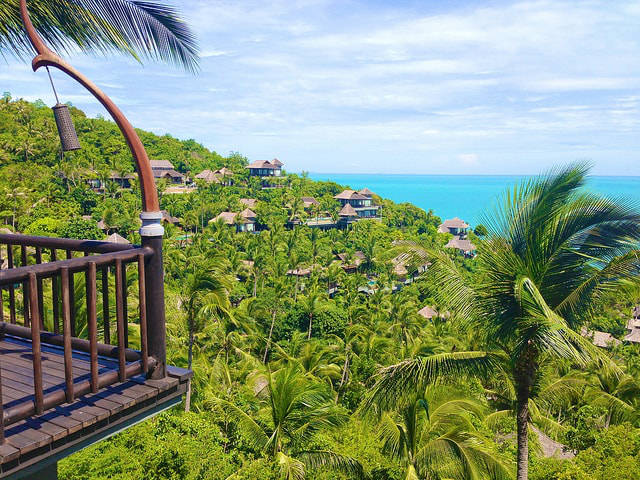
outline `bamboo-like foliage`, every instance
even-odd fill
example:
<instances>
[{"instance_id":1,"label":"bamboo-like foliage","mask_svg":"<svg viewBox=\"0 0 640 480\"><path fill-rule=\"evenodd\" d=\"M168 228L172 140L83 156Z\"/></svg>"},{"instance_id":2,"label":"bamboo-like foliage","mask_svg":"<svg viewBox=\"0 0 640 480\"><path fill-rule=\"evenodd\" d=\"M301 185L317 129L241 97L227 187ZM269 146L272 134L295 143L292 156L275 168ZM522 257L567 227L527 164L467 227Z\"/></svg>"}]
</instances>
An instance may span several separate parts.
<instances>
[{"instance_id":1,"label":"bamboo-like foliage","mask_svg":"<svg viewBox=\"0 0 640 480\"><path fill-rule=\"evenodd\" d=\"M46 43L54 49L68 53L78 49L87 52L107 53L116 51L126 53L139 60L143 58L166 61L194 72L198 67L198 48L195 36L178 14L176 9L156 1L122 0L30 0L28 6L33 24ZM22 59L30 59L33 53L25 33L20 16L18 0L7 0L0 3L0 53L12 55Z\"/></svg>"}]
</instances>

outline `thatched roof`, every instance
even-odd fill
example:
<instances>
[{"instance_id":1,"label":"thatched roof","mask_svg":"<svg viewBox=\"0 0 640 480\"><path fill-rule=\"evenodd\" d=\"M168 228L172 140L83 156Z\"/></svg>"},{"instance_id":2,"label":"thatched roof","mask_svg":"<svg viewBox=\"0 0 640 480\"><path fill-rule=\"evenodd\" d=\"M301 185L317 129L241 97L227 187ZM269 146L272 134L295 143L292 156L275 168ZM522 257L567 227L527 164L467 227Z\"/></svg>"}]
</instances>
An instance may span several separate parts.
<instances>
[{"instance_id":1,"label":"thatched roof","mask_svg":"<svg viewBox=\"0 0 640 480\"><path fill-rule=\"evenodd\" d=\"M280 169L283 164L279 160L275 159L273 160L278 163L273 163L268 160L258 160L251 163L245 168L252 169Z\"/></svg>"},{"instance_id":2,"label":"thatched roof","mask_svg":"<svg viewBox=\"0 0 640 480\"><path fill-rule=\"evenodd\" d=\"M341 200L339 199L346 200L363 200L367 199L367 197L355 191L351 190L344 190L344 191L334 196L333 198L336 199Z\"/></svg>"},{"instance_id":3,"label":"thatched roof","mask_svg":"<svg viewBox=\"0 0 640 480\"><path fill-rule=\"evenodd\" d=\"M219 221L217 220L222 220L225 224L230 225L231 225L235 224L235 221L238 214L234 212L221 212L221 213L212 219L209 223L213 223Z\"/></svg>"},{"instance_id":4,"label":"thatched roof","mask_svg":"<svg viewBox=\"0 0 640 480\"><path fill-rule=\"evenodd\" d=\"M194 177L197 179L203 180L208 183L212 183L218 181L218 178L216 174L210 170L206 169L201 172Z\"/></svg>"},{"instance_id":5,"label":"thatched roof","mask_svg":"<svg viewBox=\"0 0 640 480\"><path fill-rule=\"evenodd\" d=\"M256 213L255 213L251 210L248 208L247 208L240 213L240 214L243 218L252 220L256 218Z\"/></svg>"},{"instance_id":6,"label":"thatched roof","mask_svg":"<svg viewBox=\"0 0 640 480\"><path fill-rule=\"evenodd\" d=\"M152 169L169 169L173 170L174 166L170 161L166 160L150 160L150 164Z\"/></svg>"},{"instance_id":7,"label":"thatched roof","mask_svg":"<svg viewBox=\"0 0 640 480\"><path fill-rule=\"evenodd\" d=\"M418 311L418 314L427 319L431 319L438 316L438 312L432 307L428 305Z\"/></svg>"},{"instance_id":8,"label":"thatched roof","mask_svg":"<svg viewBox=\"0 0 640 480\"><path fill-rule=\"evenodd\" d=\"M365 187L357 192L358 193L367 197L370 197L374 195L374 192Z\"/></svg>"},{"instance_id":9,"label":"thatched roof","mask_svg":"<svg viewBox=\"0 0 640 480\"><path fill-rule=\"evenodd\" d=\"M461 239L455 235L445 246L445 248L453 248L457 249L466 254L470 253L476 250L476 246L469 241L470 240L465 239Z\"/></svg>"},{"instance_id":10,"label":"thatched roof","mask_svg":"<svg viewBox=\"0 0 640 480\"><path fill-rule=\"evenodd\" d=\"M225 176L229 176L233 175L233 171L229 169L226 167L222 167L222 168L215 171L214 174L217 174Z\"/></svg>"},{"instance_id":11,"label":"thatched roof","mask_svg":"<svg viewBox=\"0 0 640 480\"><path fill-rule=\"evenodd\" d=\"M258 201L255 199L240 198L239 202L250 208L255 208L256 205Z\"/></svg>"},{"instance_id":12,"label":"thatched roof","mask_svg":"<svg viewBox=\"0 0 640 480\"><path fill-rule=\"evenodd\" d=\"M344 206L339 213L339 216L344 217L354 217L358 216L356 211L351 205L347 203Z\"/></svg>"},{"instance_id":13,"label":"thatched roof","mask_svg":"<svg viewBox=\"0 0 640 480\"><path fill-rule=\"evenodd\" d=\"M270 162L274 165L280 167L284 165L279 159L275 158Z\"/></svg>"},{"instance_id":14,"label":"thatched roof","mask_svg":"<svg viewBox=\"0 0 640 480\"><path fill-rule=\"evenodd\" d=\"M603 348L607 348L611 346L616 346L621 344L622 342L616 338L611 335L610 333L598 331L589 331L585 326L581 330L581 335L587 338L590 338L594 345Z\"/></svg>"},{"instance_id":15,"label":"thatched roof","mask_svg":"<svg viewBox=\"0 0 640 480\"><path fill-rule=\"evenodd\" d=\"M128 240L117 233L113 233L113 234L107 237L106 241L111 243L120 244L131 244Z\"/></svg>"},{"instance_id":16,"label":"thatched roof","mask_svg":"<svg viewBox=\"0 0 640 480\"><path fill-rule=\"evenodd\" d=\"M163 210L161 211L162 217L162 221L164 221L175 225L180 223L180 219L177 217L172 216L167 210Z\"/></svg>"},{"instance_id":17,"label":"thatched roof","mask_svg":"<svg viewBox=\"0 0 640 480\"><path fill-rule=\"evenodd\" d=\"M438 228L438 233L448 233L450 229L464 229L469 228L469 225L458 217L453 218L445 220Z\"/></svg>"},{"instance_id":18,"label":"thatched roof","mask_svg":"<svg viewBox=\"0 0 640 480\"><path fill-rule=\"evenodd\" d=\"M304 196L300 198L302 199L301 200L306 208L312 205L318 205L319 203L314 197Z\"/></svg>"}]
</instances>

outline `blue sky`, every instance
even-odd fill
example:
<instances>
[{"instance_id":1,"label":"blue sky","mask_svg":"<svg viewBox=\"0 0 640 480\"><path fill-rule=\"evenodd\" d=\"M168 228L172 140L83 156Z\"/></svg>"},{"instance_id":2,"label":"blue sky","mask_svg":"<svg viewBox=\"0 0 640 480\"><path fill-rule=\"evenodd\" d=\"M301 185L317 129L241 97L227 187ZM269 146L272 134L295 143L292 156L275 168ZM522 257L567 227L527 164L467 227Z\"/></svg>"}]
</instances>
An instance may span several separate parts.
<instances>
[{"instance_id":1,"label":"blue sky","mask_svg":"<svg viewBox=\"0 0 640 480\"><path fill-rule=\"evenodd\" d=\"M142 66L127 58L75 57L70 60L109 93L137 127L182 138L192 138L221 153L237 150L253 160L279 157L289 171L377 173L457 174L462 173L509 174L536 173L556 163L587 159L593 163L596 175L640 175L640 3L636 1L532 1L520 2L296 0L246 1L174 1L199 37L202 51L201 71L194 76L169 66L146 63ZM27 64L10 60L0 66L0 89L21 97L54 103L44 71L33 74ZM92 115L102 113L98 104L59 73L54 73L63 101L70 101Z\"/></svg>"}]
</instances>

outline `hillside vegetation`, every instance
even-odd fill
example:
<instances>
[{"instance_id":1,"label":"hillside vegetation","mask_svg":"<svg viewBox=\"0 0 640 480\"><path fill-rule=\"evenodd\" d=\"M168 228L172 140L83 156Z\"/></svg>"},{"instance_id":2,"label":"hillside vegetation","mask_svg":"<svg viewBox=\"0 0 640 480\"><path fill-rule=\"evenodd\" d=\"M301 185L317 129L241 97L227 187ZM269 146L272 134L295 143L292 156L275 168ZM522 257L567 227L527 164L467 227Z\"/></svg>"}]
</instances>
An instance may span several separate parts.
<instances>
[{"instance_id":1,"label":"hillside vegetation","mask_svg":"<svg viewBox=\"0 0 640 480\"><path fill-rule=\"evenodd\" d=\"M284 174L281 188L263 189L259 180L247 177L247 159L238 153L218 154L193 141L138 131L151 159L170 160L178 171L192 178L204 169L232 169L234 185L198 182L195 192L166 194L167 185L160 181L161 206L180 222L166 225L165 257L169 363L194 369L190 413L181 406L60 462L60 479L300 479L369 478L378 480L515 478L521 365L535 356L528 406L529 444L529 478L537 480L620 480L640 477L640 356L636 344L599 349L578 334L583 326L623 338L632 307L638 300L636 260L625 257L624 283L612 282L588 297L588 309L569 309L556 299L564 293L547 285L536 293L534 271L489 229L479 228L469 237L479 248L475 259L444 248L452 235L439 233L440 217L411 205L374 197L382 207L382 220L360 220L348 229L320 230L286 223L338 210L334 196L348 186L310 180L304 175ZM140 203L139 188L121 189L109 176L135 172L126 144L113 123L70 108L83 149L61 157L52 111L40 102L16 100L6 93L0 101L0 217L5 229L29 234L101 239L114 231L136 243ZM495 327L512 303L500 303L493 282L499 273L519 271L527 267L533 282L522 281L522 291L499 294L521 301L511 327ZM255 199L259 233L243 233L222 222L209 222L221 212L239 212L246 207L239 199ZM567 169L567 184L580 176L581 166ZM316 198L319 206L304 210L302 196ZM105 181L105 188L95 192L88 183L95 178ZM437 313L429 319L417 312L430 305ZM595 266L588 264L575 274L593 275ZM569 186L565 185L567 203L574 200ZM623 240L637 241L636 231ZM535 329L526 343L519 339ZM518 324L526 313L529 324ZM574 286L566 277L560 285ZM548 210L552 218L561 208Z\"/></svg>"}]
</instances>

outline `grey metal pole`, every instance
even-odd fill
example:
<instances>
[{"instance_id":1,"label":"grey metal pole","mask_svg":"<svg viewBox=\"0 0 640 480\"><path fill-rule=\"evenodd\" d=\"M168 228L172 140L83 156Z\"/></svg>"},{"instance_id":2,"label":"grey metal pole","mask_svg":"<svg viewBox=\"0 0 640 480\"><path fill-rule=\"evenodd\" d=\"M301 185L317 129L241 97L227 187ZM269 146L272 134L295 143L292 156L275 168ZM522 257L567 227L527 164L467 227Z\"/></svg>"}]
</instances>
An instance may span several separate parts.
<instances>
[{"instance_id":1,"label":"grey metal pole","mask_svg":"<svg viewBox=\"0 0 640 480\"><path fill-rule=\"evenodd\" d=\"M140 231L142 246L152 249L154 254L145 260L145 276L147 319L147 338L149 355L156 360L156 365L153 371L147 374L149 378L156 379L164 378L167 374L166 365L166 327L164 293L164 277L162 249L164 229L161 222L162 218L161 212L143 212L140 216L142 223Z\"/></svg>"}]
</instances>

